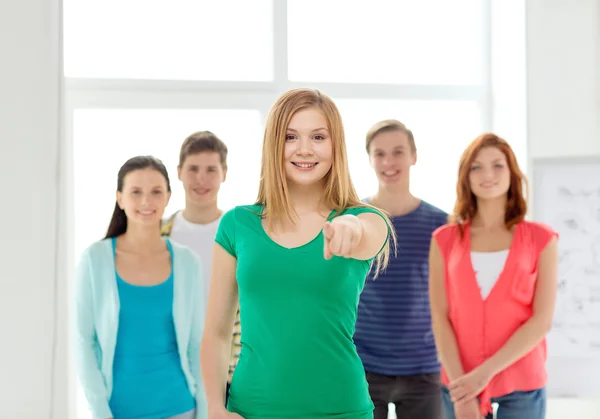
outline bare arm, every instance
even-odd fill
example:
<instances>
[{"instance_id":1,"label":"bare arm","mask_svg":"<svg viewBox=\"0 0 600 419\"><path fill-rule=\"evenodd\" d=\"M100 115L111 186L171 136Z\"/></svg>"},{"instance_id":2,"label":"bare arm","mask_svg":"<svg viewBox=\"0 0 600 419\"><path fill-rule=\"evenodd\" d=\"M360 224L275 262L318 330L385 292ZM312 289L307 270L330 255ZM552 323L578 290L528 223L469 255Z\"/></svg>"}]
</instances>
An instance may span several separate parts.
<instances>
[{"instance_id":1,"label":"bare arm","mask_svg":"<svg viewBox=\"0 0 600 419\"><path fill-rule=\"evenodd\" d=\"M448 306L445 285L445 270L443 256L435 239L432 239L430 247L429 264L429 287L431 314L434 337L439 356L442 364L450 381L462 376L464 372L459 353L455 335L448 314Z\"/></svg>"},{"instance_id":2,"label":"bare arm","mask_svg":"<svg viewBox=\"0 0 600 419\"><path fill-rule=\"evenodd\" d=\"M389 233L389 228L383 217L375 213L369 212L357 215L357 217L360 222L362 230L362 237L356 248L352 252L351 257L360 260L367 260L376 256L387 241Z\"/></svg>"},{"instance_id":3,"label":"bare arm","mask_svg":"<svg viewBox=\"0 0 600 419\"><path fill-rule=\"evenodd\" d=\"M533 305L533 316L513 333L506 343L480 366L491 378L508 367L531 351L545 336L551 328L555 304L557 289L558 249L556 236L548 244L541 253L538 265L538 274Z\"/></svg>"},{"instance_id":4,"label":"bare arm","mask_svg":"<svg viewBox=\"0 0 600 419\"><path fill-rule=\"evenodd\" d=\"M220 412L225 410L225 394L233 328L238 301L238 292L236 278L237 260L219 245L215 244L214 248L209 298L203 336L200 349L200 357L201 371L205 390L209 414L211 418L211 412Z\"/></svg>"}]
</instances>

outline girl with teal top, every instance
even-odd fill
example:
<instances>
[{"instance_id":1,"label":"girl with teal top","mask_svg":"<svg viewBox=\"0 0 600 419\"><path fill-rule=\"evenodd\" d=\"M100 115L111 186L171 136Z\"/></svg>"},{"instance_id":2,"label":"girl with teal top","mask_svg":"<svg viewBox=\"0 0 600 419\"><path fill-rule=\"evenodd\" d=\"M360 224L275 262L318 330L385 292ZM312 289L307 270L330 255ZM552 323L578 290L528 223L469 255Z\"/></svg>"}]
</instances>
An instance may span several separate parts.
<instances>
[{"instance_id":1,"label":"girl with teal top","mask_svg":"<svg viewBox=\"0 0 600 419\"><path fill-rule=\"evenodd\" d=\"M160 236L161 219L171 194L167 171L159 160L150 156L140 156L127 160L118 173L117 200L106 238L93 244L83 252L76 276L74 330L76 359L78 374L94 419L206 419L206 404L199 371L199 349L204 319L203 290L200 261L193 251Z\"/></svg>"},{"instance_id":2,"label":"girl with teal top","mask_svg":"<svg viewBox=\"0 0 600 419\"><path fill-rule=\"evenodd\" d=\"M254 205L238 206L224 214L217 233L205 329L201 349L201 367L207 398L209 419L259 419L274 418L317 419L321 418L354 419L372 418L373 409L362 364L352 340L359 297L373 261L377 272L386 266L389 255L390 222L385 214L361 202L350 179L341 117L333 101L318 91L300 89L287 92L278 99L268 117L263 146L262 171L257 201ZM239 361L232 379L227 407L224 406L230 338L238 299L243 330L241 338L242 347Z\"/></svg>"}]
</instances>

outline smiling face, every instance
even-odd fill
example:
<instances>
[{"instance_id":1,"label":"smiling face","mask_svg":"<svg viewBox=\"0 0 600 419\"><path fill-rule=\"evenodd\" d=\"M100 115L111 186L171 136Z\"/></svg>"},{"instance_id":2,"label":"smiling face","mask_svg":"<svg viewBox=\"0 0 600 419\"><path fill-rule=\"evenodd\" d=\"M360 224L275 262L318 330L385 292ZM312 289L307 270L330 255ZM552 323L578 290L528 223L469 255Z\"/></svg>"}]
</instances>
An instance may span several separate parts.
<instances>
[{"instance_id":1,"label":"smiling face","mask_svg":"<svg viewBox=\"0 0 600 419\"><path fill-rule=\"evenodd\" d=\"M207 151L188 155L185 159L182 165L178 169L178 177L182 181L186 195L186 201L198 207L203 207L209 205L216 204L218 193L222 183L225 180L226 172L221 162L221 156L216 152Z\"/></svg>"},{"instance_id":2,"label":"smiling face","mask_svg":"<svg viewBox=\"0 0 600 419\"><path fill-rule=\"evenodd\" d=\"M506 196L510 187L511 180L511 176L507 161L506 156L502 151L495 147L489 146L481 149L474 159L471 165L469 175L469 186L474 195L479 199L484 199L488 200Z\"/></svg>"},{"instance_id":3,"label":"smiling face","mask_svg":"<svg viewBox=\"0 0 600 419\"><path fill-rule=\"evenodd\" d=\"M416 152L413 151L407 133L400 131L394 130L376 134L371 141L369 147L369 155L371 165L375 171L380 185L388 187L392 186L403 187L408 189L410 181L410 169L416 162Z\"/></svg>"},{"instance_id":4,"label":"smiling face","mask_svg":"<svg viewBox=\"0 0 600 419\"><path fill-rule=\"evenodd\" d=\"M292 117L287 129L284 151L284 168L287 180L290 185L312 185L323 181L325 177L332 167L333 155L332 141L327 122L324 116L317 108L307 108L298 111Z\"/></svg>"},{"instance_id":5,"label":"smiling face","mask_svg":"<svg viewBox=\"0 0 600 419\"><path fill-rule=\"evenodd\" d=\"M117 202L119 207L123 209L127 217L128 224L137 224L150 225L154 226L161 221L166 207L169 201L170 195L165 177L158 171L152 168L146 168L132 171L126 174L123 180L123 186L121 191L117 191Z\"/></svg>"}]
</instances>

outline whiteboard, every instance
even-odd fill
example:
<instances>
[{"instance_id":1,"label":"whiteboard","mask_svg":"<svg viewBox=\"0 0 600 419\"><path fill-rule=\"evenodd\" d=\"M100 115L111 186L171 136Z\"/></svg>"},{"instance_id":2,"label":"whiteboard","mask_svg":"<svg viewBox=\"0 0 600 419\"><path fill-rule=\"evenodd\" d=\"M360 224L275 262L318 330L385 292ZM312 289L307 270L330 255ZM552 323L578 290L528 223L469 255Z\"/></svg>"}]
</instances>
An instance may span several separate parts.
<instances>
[{"instance_id":1,"label":"whiteboard","mask_svg":"<svg viewBox=\"0 0 600 419\"><path fill-rule=\"evenodd\" d=\"M548 368L549 378L548 389L550 397L600 397L600 161L600 157L593 158L534 159L532 192L533 220L548 224L559 233L558 295L552 329L548 336Z\"/></svg>"}]
</instances>

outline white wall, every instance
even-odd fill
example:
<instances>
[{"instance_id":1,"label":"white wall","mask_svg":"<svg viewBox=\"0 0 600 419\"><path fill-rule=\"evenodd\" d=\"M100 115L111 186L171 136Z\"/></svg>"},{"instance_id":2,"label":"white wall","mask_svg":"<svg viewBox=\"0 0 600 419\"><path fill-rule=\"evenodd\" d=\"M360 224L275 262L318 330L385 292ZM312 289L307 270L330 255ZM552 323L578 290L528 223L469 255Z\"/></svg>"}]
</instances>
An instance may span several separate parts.
<instances>
[{"instance_id":1,"label":"white wall","mask_svg":"<svg viewBox=\"0 0 600 419\"><path fill-rule=\"evenodd\" d=\"M14 419L67 419L70 406L66 346L65 342L67 295L63 272L66 264L63 256L67 247L63 239L57 248L57 236L64 238L64 224L56 225L57 211L64 216L67 210L61 202L61 185L66 169L60 131L61 95L60 0L0 1L0 146L1 152L0 183L3 199L0 209L3 231L0 241L0 258L3 269L0 281L0 335L2 339L0 350L0 416ZM600 94L598 57L600 33L600 8L595 0L527 0L527 36L528 130L531 157L543 157L600 153ZM600 401L551 400L547 419L578 418L596 418L600 409Z\"/></svg>"},{"instance_id":2,"label":"white wall","mask_svg":"<svg viewBox=\"0 0 600 419\"><path fill-rule=\"evenodd\" d=\"M0 277L0 395L1 417L19 419L66 418L66 375L61 369L65 364L64 341L54 339L58 331L55 327L57 315L63 316L64 298L65 286L60 280L57 285L57 209L59 185L59 168L61 77L59 0L20 0L16 1L0 1L0 154L1 158L0 175L2 235L0 245L2 273ZM55 297L60 297L63 304L55 304Z\"/></svg>"},{"instance_id":3,"label":"white wall","mask_svg":"<svg viewBox=\"0 0 600 419\"><path fill-rule=\"evenodd\" d=\"M600 68L599 63L600 43L600 6L598 0L527 0L526 16L527 28L526 32L527 64L528 133L530 159L574 155L600 155ZM600 400L553 399L549 402L548 419L575 418L579 419L600 417ZM551 375L554 368L549 368Z\"/></svg>"}]
</instances>

